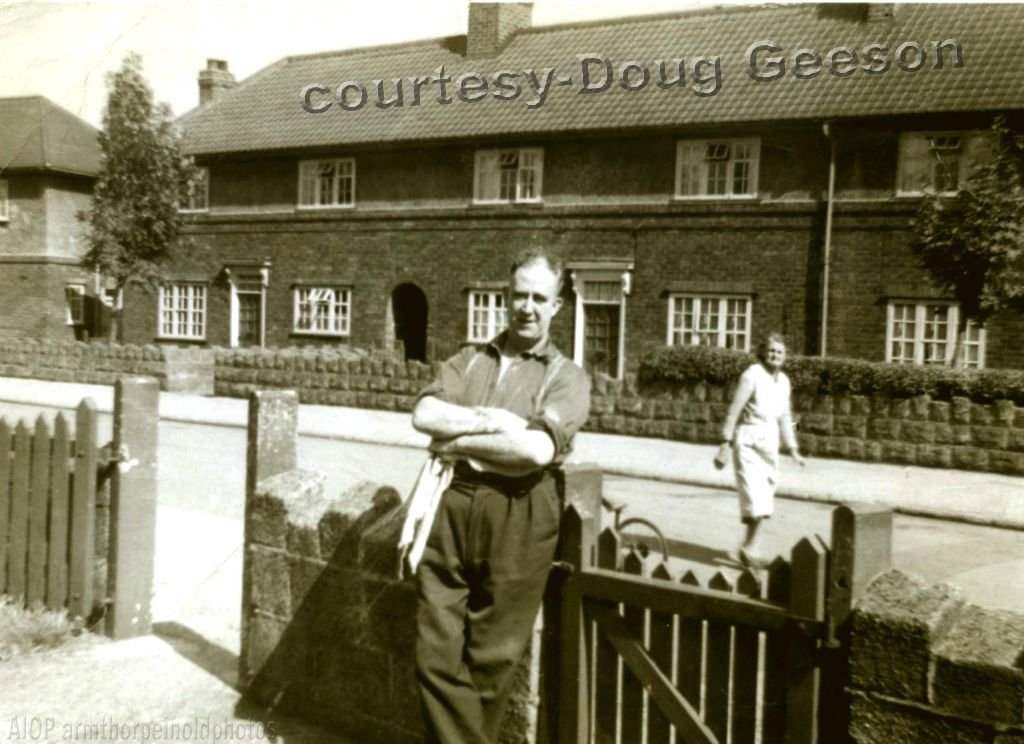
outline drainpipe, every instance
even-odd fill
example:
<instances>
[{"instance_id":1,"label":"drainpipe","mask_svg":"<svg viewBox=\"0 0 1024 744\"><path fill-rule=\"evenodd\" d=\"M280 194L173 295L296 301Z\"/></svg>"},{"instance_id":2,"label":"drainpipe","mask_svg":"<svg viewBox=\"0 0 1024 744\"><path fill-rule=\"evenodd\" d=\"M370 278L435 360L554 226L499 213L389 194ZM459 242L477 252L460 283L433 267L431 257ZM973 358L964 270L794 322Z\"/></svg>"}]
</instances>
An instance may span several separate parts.
<instances>
[{"instance_id":1,"label":"drainpipe","mask_svg":"<svg viewBox=\"0 0 1024 744\"><path fill-rule=\"evenodd\" d=\"M827 354L827 342L829 311L830 268L833 209L836 166L836 143L830 123L826 121L823 125L823 131L830 144L830 153L826 208L826 216L823 255L822 293L821 316L820 349L820 356L824 358Z\"/></svg>"}]
</instances>

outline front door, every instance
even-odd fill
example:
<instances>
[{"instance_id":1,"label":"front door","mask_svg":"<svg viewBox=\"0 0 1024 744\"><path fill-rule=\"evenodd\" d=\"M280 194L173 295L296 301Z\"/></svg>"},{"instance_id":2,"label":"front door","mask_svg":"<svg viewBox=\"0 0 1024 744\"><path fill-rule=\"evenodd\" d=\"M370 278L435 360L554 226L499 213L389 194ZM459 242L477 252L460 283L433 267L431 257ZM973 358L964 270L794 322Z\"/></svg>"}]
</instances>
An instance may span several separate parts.
<instances>
[{"instance_id":1,"label":"front door","mask_svg":"<svg viewBox=\"0 0 1024 744\"><path fill-rule=\"evenodd\" d=\"M585 326L584 331L584 358L586 371L592 376L599 372L612 377L617 377L619 366L618 360L620 317L620 304L602 304L584 303L583 309Z\"/></svg>"},{"instance_id":2,"label":"front door","mask_svg":"<svg viewBox=\"0 0 1024 744\"><path fill-rule=\"evenodd\" d=\"M233 282L235 322L235 332L234 345L241 347L262 347L264 343L264 285L262 275L239 275Z\"/></svg>"}]
</instances>

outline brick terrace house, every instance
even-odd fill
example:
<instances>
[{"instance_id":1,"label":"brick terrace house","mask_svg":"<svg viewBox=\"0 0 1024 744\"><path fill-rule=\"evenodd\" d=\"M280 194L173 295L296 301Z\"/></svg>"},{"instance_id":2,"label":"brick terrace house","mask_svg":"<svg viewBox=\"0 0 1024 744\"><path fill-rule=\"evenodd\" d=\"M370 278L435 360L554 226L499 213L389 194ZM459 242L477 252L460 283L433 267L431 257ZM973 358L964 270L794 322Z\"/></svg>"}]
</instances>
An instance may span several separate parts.
<instances>
[{"instance_id":1,"label":"brick terrace house","mask_svg":"<svg viewBox=\"0 0 1024 744\"><path fill-rule=\"evenodd\" d=\"M943 362L952 355L957 307L933 289L909 252L910 222L924 188L954 190L985 149L985 132L999 111L1018 118L1024 103L1024 58L1018 52L1024 5L801 5L733 8L534 28L529 4L472 3L467 36L282 59L236 86L220 61L201 74L207 102L183 117L189 150L207 172L207 184L189 197L187 234L206 250L157 296L131 296L126 341L224 345L403 344L409 358L437 357L464 342L488 339L505 323L502 287L512 250L540 242L561 251L569 268L564 314L555 323L555 341L589 369L621 377L652 345L701 343L748 349L763 332L781 328L797 352L916 363ZM1024 368L1021 318L1006 315L971 331L964 353L969 365ZM550 84L542 102L529 78Z\"/></svg>"},{"instance_id":2,"label":"brick terrace house","mask_svg":"<svg viewBox=\"0 0 1024 744\"><path fill-rule=\"evenodd\" d=\"M97 278L79 265L85 247L82 226L76 221L76 212L89 207L93 186L99 171L101 153L95 128L45 97L0 98L0 299L0 337L71 339L95 335L102 320L101 305L96 299Z\"/></svg>"}]
</instances>

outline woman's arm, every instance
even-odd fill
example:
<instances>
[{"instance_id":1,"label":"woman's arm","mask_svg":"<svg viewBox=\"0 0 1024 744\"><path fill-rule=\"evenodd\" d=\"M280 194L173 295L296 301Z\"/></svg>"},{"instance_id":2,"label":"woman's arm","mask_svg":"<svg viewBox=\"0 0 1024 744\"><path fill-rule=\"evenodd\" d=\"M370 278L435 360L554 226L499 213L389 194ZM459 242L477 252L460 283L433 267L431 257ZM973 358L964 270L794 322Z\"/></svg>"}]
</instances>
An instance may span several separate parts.
<instances>
[{"instance_id":1,"label":"woman's arm","mask_svg":"<svg viewBox=\"0 0 1024 744\"><path fill-rule=\"evenodd\" d=\"M732 442L739 417L754 391L754 382L752 376L745 371L741 376L722 429L722 438L724 442Z\"/></svg>"}]
</instances>

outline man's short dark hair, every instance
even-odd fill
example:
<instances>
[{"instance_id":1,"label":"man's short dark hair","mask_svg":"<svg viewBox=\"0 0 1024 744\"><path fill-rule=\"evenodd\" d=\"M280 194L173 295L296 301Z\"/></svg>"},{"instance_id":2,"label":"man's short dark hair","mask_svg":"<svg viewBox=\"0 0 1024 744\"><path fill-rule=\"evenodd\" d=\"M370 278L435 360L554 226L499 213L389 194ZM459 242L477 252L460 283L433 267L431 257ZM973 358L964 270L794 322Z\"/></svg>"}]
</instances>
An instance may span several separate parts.
<instances>
[{"instance_id":1,"label":"man's short dark hair","mask_svg":"<svg viewBox=\"0 0 1024 744\"><path fill-rule=\"evenodd\" d=\"M556 275L558 281L557 288L558 296L562 292L564 281L564 265L561 257L541 246L535 246L518 251L513 259L509 275L514 275L519 268L541 261L545 263L551 272Z\"/></svg>"}]
</instances>

